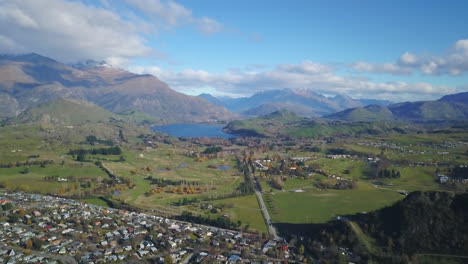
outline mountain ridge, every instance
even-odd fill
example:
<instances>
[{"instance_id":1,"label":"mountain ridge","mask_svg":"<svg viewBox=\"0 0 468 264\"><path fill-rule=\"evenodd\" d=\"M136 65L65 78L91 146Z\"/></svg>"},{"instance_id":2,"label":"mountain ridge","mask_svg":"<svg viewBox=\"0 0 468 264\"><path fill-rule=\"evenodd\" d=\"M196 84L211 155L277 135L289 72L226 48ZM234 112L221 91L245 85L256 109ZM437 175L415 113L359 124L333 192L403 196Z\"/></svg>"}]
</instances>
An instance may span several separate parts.
<instances>
[{"instance_id":1,"label":"mountain ridge","mask_svg":"<svg viewBox=\"0 0 468 264\"><path fill-rule=\"evenodd\" d=\"M231 111L241 113L248 116L262 116L278 110L285 109L307 117L318 117L324 115L330 114L353 107L361 107L370 103L383 105L387 105L391 103L390 101L373 99L354 99L348 96L339 94L332 97L328 97L318 93L309 90L279 89L275 89L256 93L249 97L233 98L214 97L208 94L201 94L200 97L222 106L224 106Z\"/></svg>"},{"instance_id":2,"label":"mountain ridge","mask_svg":"<svg viewBox=\"0 0 468 264\"><path fill-rule=\"evenodd\" d=\"M42 103L59 98L71 98L89 101L114 113L135 110L151 115L159 123L192 122L214 122L230 120L237 116L224 108L197 97L186 95L173 90L165 83L161 81L156 77L151 75L140 75L99 63L90 62L88 66L74 67L37 54L33 53L21 55L0 55L0 103L7 111L0 113L0 119L12 118L29 108Z\"/></svg>"},{"instance_id":3,"label":"mountain ridge","mask_svg":"<svg viewBox=\"0 0 468 264\"><path fill-rule=\"evenodd\" d=\"M447 95L437 100L431 101L407 102L398 103L387 106L380 106L379 112L377 109L360 108L360 107L348 109L326 116L324 118L337 120L352 121L381 121L392 120L418 122L466 120L468 119L468 92L464 92L456 94Z\"/></svg>"}]
</instances>

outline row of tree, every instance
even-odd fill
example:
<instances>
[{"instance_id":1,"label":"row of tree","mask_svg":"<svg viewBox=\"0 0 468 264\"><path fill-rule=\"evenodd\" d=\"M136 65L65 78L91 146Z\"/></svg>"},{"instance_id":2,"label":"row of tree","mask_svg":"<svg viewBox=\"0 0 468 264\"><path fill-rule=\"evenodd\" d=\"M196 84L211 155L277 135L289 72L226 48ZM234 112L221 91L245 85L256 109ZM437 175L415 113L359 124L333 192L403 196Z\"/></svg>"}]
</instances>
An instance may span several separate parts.
<instances>
[{"instance_id":1,"label":"row of tree","mask_svg":"<svg viewBox=\"0 0 468 264\"><path fill-rule=\"evenodd\" d=\"M212 146L214 147L209 147L205 149L202 153L203 154L213 154L223 151L223 148L219 146Z\"/></svg>"},{"instance_id":2,"label":"row of tree","mask_svg":"<svg viewBox=\"0 0 468 264\"><path fill-rule=\"evenodd\" d=\"M86 143L91 145L100 144L109 146L113 146L114 144L115 143L111 140L99 139L96 137L92 135L86 137Z\"/></svg>"},{"instance_id":3,"label":"row of tree","mask_svg":"<svg viewBox=\"0 0 468 264\"><path fill-rule=\"evenodd\" d=\"M394 169L390 169L387 168L383 169L379 169L375 175L374 178L400 178L401 176L401 175L400 171Z\"/></svg>"},{"instance_id":4,"label":"row of tree","mask_svg":"<svg viewBox=\"0 0 468 264\"><path fill-rule=\"evenodd\" d=\"M159 187L165 187L169 185L180 186L180 185L191 186L196 186L200 185L198 181L177 180L166 179L164 178L154 178L151 176L149 176L144 179L150 182L150 183L158 186Z\"/></svg>"},{"instance_id":5,"label":"row of tree","mask_svg":"<svg viewBox=\"0 0 468 264\"><path fill-rule=\"evenodd\" d=\"M22 167L26 166L39 165L45 167L45 165L51 164L55 164L53 160L35 160L33 161L29 161L21 162L17 161L16 163L12 163L0 164L0 168L5 168Z\"/></svg>"},{"instance_id":6,"label":"row of tree","mask_svg":"<svg viewBox=\"0 0 468 264\"><path fill-rule=\"evenodd\" d=\"M235 222L231 221L229 217L220 216L214 219L204 217L200 215L196 216L192 212L184 211L181 215L176 217L179 220L189 222L206 225L214 226L222 228L240 228L243 222L239 221Z\"/></svg>"},{"instance_id":7,"label":"row of tree","mask_svg":"<svg viewBox=\"0 0 468 264\"><path fill-rule=\"evenodd\" d=\"M122 153L122 151L119 146L112 146L114 147L104 148L82 149L74 149L73 151L71 148L67 154L70 155L85 155L89 154L94 155L121 155Z\"/></svg>"}]
</instances>

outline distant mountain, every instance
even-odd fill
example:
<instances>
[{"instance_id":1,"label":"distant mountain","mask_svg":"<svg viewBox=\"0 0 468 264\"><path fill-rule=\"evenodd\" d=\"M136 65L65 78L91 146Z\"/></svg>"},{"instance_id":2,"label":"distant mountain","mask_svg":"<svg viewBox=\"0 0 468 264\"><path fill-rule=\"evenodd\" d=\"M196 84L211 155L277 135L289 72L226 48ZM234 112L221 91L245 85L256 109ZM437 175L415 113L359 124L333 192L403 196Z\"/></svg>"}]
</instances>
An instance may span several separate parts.
<instances>
[{"instance_id":1,"label":"distant mountain","mask_svg":"<svg viewBox=\"0 0 468 264\"><path fill-rule=\"evenodd\" d=\"M198 96L198 97L206 100L207 101L217 105L223 106L223 102L219 99L209 94L203 93L199 95Z\"/></svg>"},{"instance_id":2,"label":"distant mountain","mask_svg":"<svg viewBox=\"0 0 468 264\"><path fill-rule=\"evenodd\" d=\"M363 106L372 105L388 106L389 105L395 103L393 102L388 100L370 99L357 99Z\"/></svg>"},{"instance_id":3,"label":"distant mountain","mask_svg":"<svg viewBox=\"0 0 468 264\"><path fill-rule=\"evenodd\" d=\"M290 102L286 103L269 103L263 104L257 107L252 108L242 112L240 113L247 116L263 116L277 111L284 110L290 111L302 116L306 116L310 115L310 108L303 105L297 105Z\"/></svg>"},{"instance_id":4,"label":"distant mountain","mask_svg":"<svg viewBox=\"0 0 468 264\"><path fill-rule=\"evenodd\" d=\"M438 121L457 120L461 120L468 119L468 104L446 102L448 101L427 101L425 102L410 102L395 104L388 107L391 112L401 120L416 121Z\"/></svg>"},{"instance_id":5,"label":"distant mountain","mask_svg":"<svg viewBox=\"0 0 468 264\"><path fill-rule=\"evenodd\" d=\"M384 121L393 120L422 122L433 121L443 121L464 120L468 120L468 93L458 93L460 94L447 95L438 100L434 101L408 102L393 104L386 107L382 106L376 106L360 107L349 109L329 115L325 116L325 118L338 120L355 121Z\"/></svg>"},{"instance_id":6,"label":"distant mountain","mask_svg":"<svg viewBox=\"0 0 468 264\"><path fill-rule=\"evenodd\" d=\"M1 110L0 119L15 117L19 113L36 105L58 98L73 98L92 102L115 113L135 110L143 112L154 118L158 123L179 122L206 122L222 120L230 120L236 116L223 107L215 105L200 98L183 94L170 89L168 85L162 82L152 75L137 75L121 69L114 68L102 62L89 61L76 65L69 66L38 54L27 54L25 55L0 55L0 105Z\"/></svg>"},{"instance_id":7,"label":"distant mountain","mask_svg":"<svg viewBox=\"0 0 468 264\"><path fill-rule=\"evenodd\" d=\"M461 93L460 93L449 95L444 96L437 101L443 102L460 103L464 104L468 104L468 92L463 92Z\"/></svg>"},{"instance_id":8,"label":"distant mountain","mask_svg":"<svg viewBox=\"0 0 468 264\"><path fill-rule=\"evenodd\" d=\"M349 108L362 106L362 103L358 100L352 99L351 97L343 95L338 94L332 98L330 98L332 101L337 103L340 108L347 109Z\"/></svg>"},{"instance_id":9,"label":"distant mountain","mask_svg":"<svg viewBox=\"0 0 468 264\"><path fill-rule=\"evenodd\" d=\"M367 99L354 99L344 95L337 95L333 97L327 97L309 90L302 90L282 89L280 90L270 90L254 94L250 97L236 98L218 98L205 94L199 96L209 101L224 106L232 111L241 113L250 116L258 116L265 115L278 110L285 109L296 113L303 116L316 117L329 114L346 109L354 107L361 107L367 105L368 101L374 104L385 105L390 101Z\"/></svg>"}]
</instances>

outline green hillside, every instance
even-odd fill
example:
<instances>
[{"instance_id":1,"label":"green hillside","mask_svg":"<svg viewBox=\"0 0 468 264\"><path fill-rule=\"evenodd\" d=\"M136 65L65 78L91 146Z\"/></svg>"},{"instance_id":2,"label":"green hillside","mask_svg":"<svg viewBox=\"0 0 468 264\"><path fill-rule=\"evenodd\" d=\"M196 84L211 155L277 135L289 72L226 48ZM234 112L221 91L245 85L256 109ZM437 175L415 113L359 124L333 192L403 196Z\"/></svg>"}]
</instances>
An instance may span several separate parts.
<instances>
[{"instance_id":1,"label":"green hillside","mask_svg":"<svg viewBox=\"0 0 468 264\"><path fill-rule=\"evenodd\" d=\"M140 111L136 110L130 110L118 113L118 116L123 119L130 122L138 124L153 124L157 122L158 122L158 118L151 116L150 115Z\"/></svg>"},{"instance_id":2,"label":"green hillside","mask_svg":"<svg viewBox=\"0 0 468 264\"><path fill-rule=\"evenodd\" d=\"M238 120L230 122L225 128L229 133L245 136L258 136L262 137L269 136L273 136L286 130L297 126L299 123L307 121L307 119L299 116L292 112L285 110L280 110L264 116L245 120Z\"/></svg>"},{"instance_id":3,"label":"green hillside","mask_svg":"<svg viewBox=\"0 0 468 264\"><path fill-rule=\"evenodd\" d=\"M392 121L397 119L393 114L387 107L376 105L370 105L365 107L360 107L348 109L325 117L325 118L341 120L354 121Z\"/></svg>"},{"instance_id":4,"label":"green hillside","mask_svg":"<svg viewBox=\"0 0 468 264\"><path fill-rule=\"evenodd\" d=\"M243 136L271 137L274 136L289 136L299 138L313 138L337 136L375 135L389 133L407 133L416 129L413 125L393 122L348 122L332 121L316 120L300 117L293 113L288 111L282 110L265 116L246 120L238 120L229 123L225 128L228 132L236 135Z\"/></svg>"},{"instance_id":5,"label":"green hillside","mask_svg":"<svg viewBox=\"0 0 468 264\"><path fill-rule=\"evenodd\" d=\"M116 115L92 103L75 99L60 98L56 100L44 103L38 106L29 109L23 112L16 117L7 121L8 124L30 124L34 123L45 124L58 124L69 125L85 123L96 123L102 121L108 121L112 118L119 119Z\"/></svg>"}]
</instances>

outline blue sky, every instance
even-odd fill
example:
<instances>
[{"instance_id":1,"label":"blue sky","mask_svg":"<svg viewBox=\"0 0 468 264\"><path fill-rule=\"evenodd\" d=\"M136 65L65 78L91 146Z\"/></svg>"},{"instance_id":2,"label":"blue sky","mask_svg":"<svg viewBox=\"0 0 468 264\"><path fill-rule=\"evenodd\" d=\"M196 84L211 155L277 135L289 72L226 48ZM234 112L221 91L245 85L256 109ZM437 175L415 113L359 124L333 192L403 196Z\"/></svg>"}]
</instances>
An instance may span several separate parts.
<instances>
[{"instance_id":1,"label":"blue sky","mask_svg":"<svg viewBox=\"0 0 468 264\"><path fill-rule=\"evenodd\" d=\"M0 0L0 22L8 29L0 31L0 53L36 52L66 62L70 62L88 59L105 60L116 66L138 73L151 73L179 91L190 94L209 92L218 95L245 96L259 91L287 88L312 90L326 94L345 94L355 97L370 97L394 100L414 100L433 99L449 93L468 91L468 1L373 1L369 0L315 1L238 0L234 1L206 0L201 1L133 0L110 1L48 0Z\"/></svg>"},{"instance_id":2,"label":"blue sky","mask_svg":"<svg viewBox=\"0 0 468 264\"><path fill-rule=\"evenodd\" d=\"M202 51L212 61L223 68L228 68L231 61L237 64L278 64L288 62L298 62L308 59L321 62L352 62L358 60L381 62L394 60L407 51L422 53L438 53L443 52L458 40L467 37L467 2L433 1L438 3L431 4L430 1L326 1L286 1L253 1L185 1L181 2L198 14L208 16L220 21L226 26L227 30L215 36L206 37L190 34L189 38L183 34L168 34L161 39L168 44L167 51L182 62L194 56L194 50ZM209 52L214 49L230 60L227 61L211 57ZM183 45L186 50L179 50L180 43L188 39L196 42L197 46ZM258 43L249 40L249 35L256 33L262 38ZM233 50L236 54L249 56L252 61L248 62L244 56L240 58L232 54ZM206 68L210 65L195 65Z\"/></svg>"}]
</instances>

